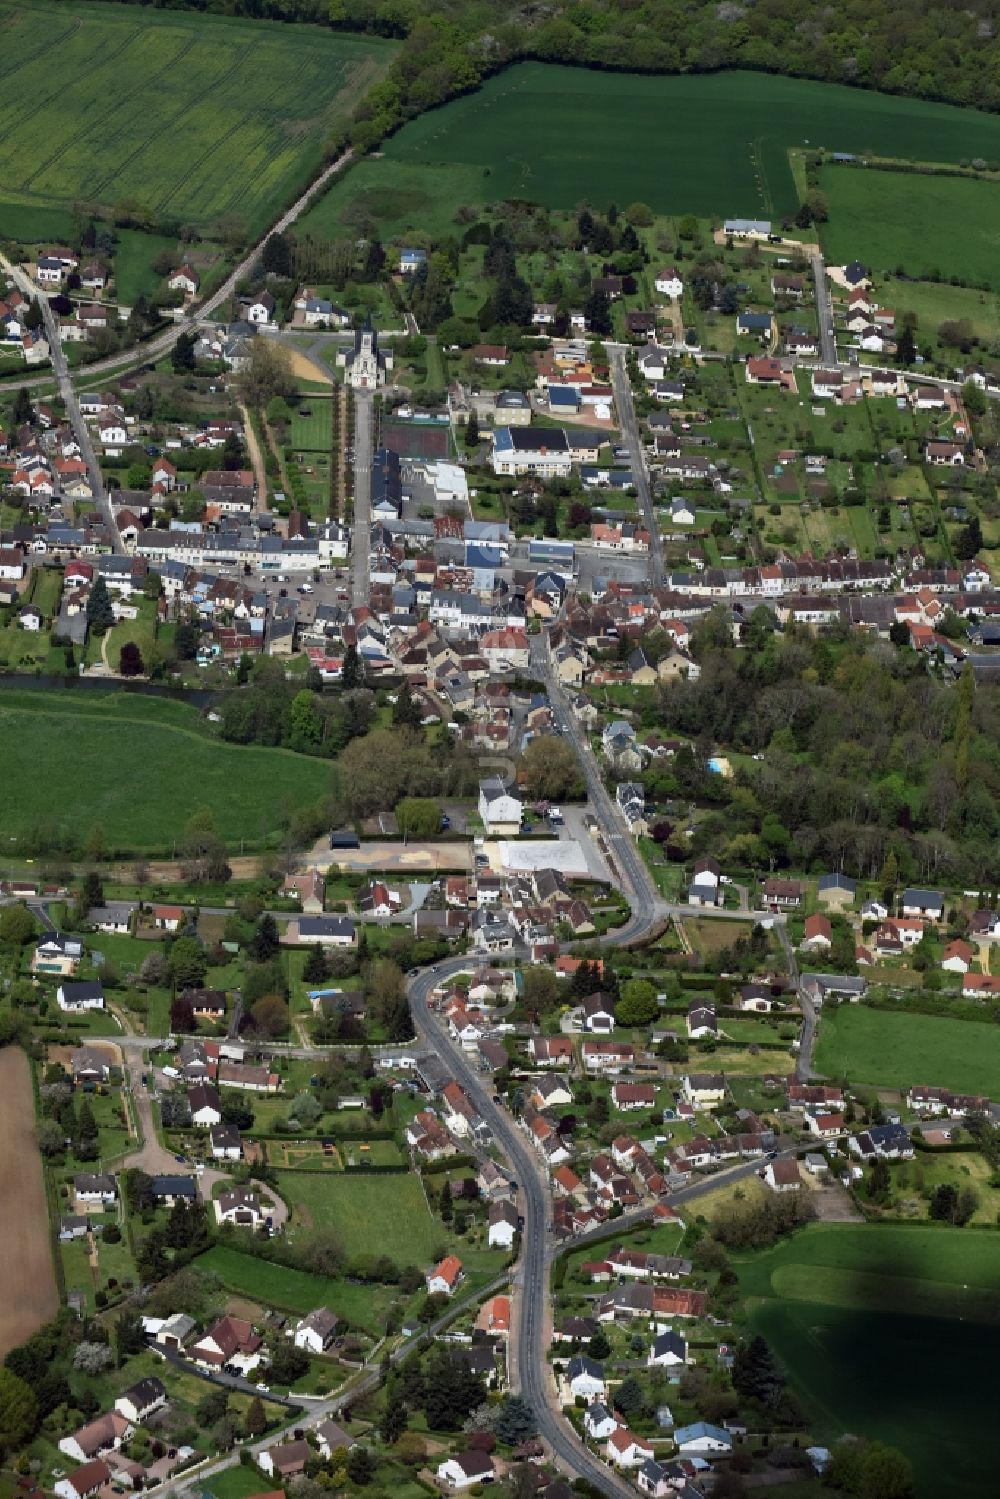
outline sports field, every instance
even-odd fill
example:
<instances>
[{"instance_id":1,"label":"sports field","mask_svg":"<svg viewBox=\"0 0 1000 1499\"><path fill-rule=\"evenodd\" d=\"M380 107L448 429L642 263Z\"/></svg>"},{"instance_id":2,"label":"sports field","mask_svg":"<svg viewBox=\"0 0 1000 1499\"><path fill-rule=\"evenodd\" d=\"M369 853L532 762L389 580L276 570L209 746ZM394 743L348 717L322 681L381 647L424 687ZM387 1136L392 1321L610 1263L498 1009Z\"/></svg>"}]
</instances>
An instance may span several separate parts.
<instances>
[{"instance_id":1,"label":"sports field","mask_svg":"<svg viewBox=\"0 0 1000 1499\"><path fill-rule=\"evenodd\" d=\"M877 276L901 268L916 278L935 273L1000 290L1000 184L959 177L938 177L854 167L832 166L821 172L821 185L828 198L830 217L822 236L827 259L837 265L856 258L873 267Z\"/></svg>"},{"instance_id":2,"label":"sports field","mask_svg":"<svg viewBox=\"0 0 1000 1499\"><path fill-rule=\"evenodd\" d=\"M1000 1090L1000 1051L995 1025L904 1013L896 1014L860 1006L843 1006L822 1015L814 1060L816 1069L822 1075L889 1088L902 1088L918 1083L995 1096Z\"/></svg>"},{"instance_id":3,"label":"sports field","mask_svg":"<svg viewBox=\"0 0 1000 1499\"><path fill-rule=\"evenodd\" d=\"M54 1316L59 1304L55 1280L43 1172L34 1132L34 1104L28 1059L21 1049L12 1045L0 1050L0 1135L5 1143L0 1169L0 1191L6 1210L3 1266L3 1294L0 1298L0 1358Z\"/></svg>"},{"instance_id":4,"label":"sports field","mask_svg":"<svg viewBox=\"0 0 1000 1499\"><path fill-rule=\"evenodd\" d=\"M372 216L386 236L422 226L432 231L450 223L457 205L519 197L566 209L585 199L598 205L644 201L658 212L777 217L795 212L798 201L787 154L790 147L808 144L835 150L956 163L965 157L1000 158L1000 117L825 84L747 72L662 77L607 73L529 62L506 70L477 91L416 119L384 144L384 157L355 170L312 211L307 227L333 230L345 209Z\"/></svg>"},{"instance_id":5,"label":"sports field","mask_svg":"<svg viewBox=\"0 0 1000 1499\"><path fill-rule=\"evenodd\" d=\"M110 851L170 852L189 818L202 807L211 807L219 834L231 844L261 842L277 832L287 810L322 797L330 788L330 765L285 750L225 744L211 736L199 711L186 703L123 693L41 692L0 689L0 755L6 787L17 790L0 803L0 834L5 840L34 832L42 824L67 824L82 840L99 823Z\"/></svg>"},{"instance_id":6,"label":"sports field","mask_svg":"<svg viewBox=\"0 0 1000 1499\"><path fill-rule=\"evenodd\" d=\"M160 213L203 226L229 212L241 214L251 230L261 230L320 165L324 140L389 64L395 48L388 42L337 35L325 29L99 4L43 3L26 6L0 2L0 44L5 62L0 114L0 211L6 236L53 234L60 223L50 214L83 200L109 206L130 197Z\"/></svg>"},{"instance_id":7,"label":"sports field","mask_svg":"<svg viewBox=\"0 0 1000 1499\"><path fill-rule=\"evenodd\" d=\"M914 1462L918 1494L979 1495L991 1461L993 1353L1000 1316L1000 1268L995 1251L995 1234L985 1231L818 1224L737 1265L752 1327L769 1341L784 1364L821 1440L830 1442L846 1432L875 1437L900 1447ZM933 1367L947 1372L947 1379L936 1381L924 1358L933 1349Z\"/></svg>"}]
</instances>

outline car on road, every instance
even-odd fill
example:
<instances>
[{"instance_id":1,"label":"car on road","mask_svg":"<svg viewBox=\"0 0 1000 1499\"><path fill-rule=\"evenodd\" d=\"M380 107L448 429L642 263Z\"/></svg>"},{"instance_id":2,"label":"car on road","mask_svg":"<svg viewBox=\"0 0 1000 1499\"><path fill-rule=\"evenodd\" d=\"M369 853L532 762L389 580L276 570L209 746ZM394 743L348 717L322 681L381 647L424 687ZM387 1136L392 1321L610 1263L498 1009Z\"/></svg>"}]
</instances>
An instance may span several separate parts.
<instances>
[{"instance_id":1,"label":"car on road","mask_svg":"<svg viewBox=\"0 0 1000 1499\"><path fill-rule=\"evenodd\" d=\"M451 828L451 824L450 817L445 814L441 814L440 827L443 832Z\"/></svg>"},{"instance_id":2,"label":"car on road","mask_svg":"<svg viewBox=\"0 0 1000 1499\"><path fill-rule=\"evenodd\" d=\"M183 1154L174 1154L174 1160L178 1163L186 1163L186 1156Z\"/></svg>"},{"instance_id":3,"label":"car on road","mask_svg":"<svg viewBox=\"0 0 1000 1499\"><path fill-rule=\"evenodd\" d=\"M305 595L311 594L314 590L312 585L309 583L304 583L298 586L298 593Z\"/></svg>"}]
</instances>

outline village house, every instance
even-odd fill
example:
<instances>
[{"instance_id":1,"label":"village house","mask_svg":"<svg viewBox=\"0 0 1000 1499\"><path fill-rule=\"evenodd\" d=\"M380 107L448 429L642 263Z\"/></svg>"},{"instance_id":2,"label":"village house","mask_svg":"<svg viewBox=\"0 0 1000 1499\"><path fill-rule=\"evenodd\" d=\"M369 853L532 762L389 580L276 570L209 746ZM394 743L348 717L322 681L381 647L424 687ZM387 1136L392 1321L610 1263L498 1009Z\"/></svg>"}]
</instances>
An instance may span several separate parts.
<instances>
[{"instance_id":1,"label":"village house","mask_svg":"<svg viewBox=\"0 0 1000 1499\"><path fill-rule=\"evenodd\" d=\"M491 1483L495 1476L495 1466L491 1454L476 1448L446 1458L437 1466L436 1473L438 1481L450 1489L457 1490L466 1489L477 1484Z\"/></svg>"},{"instance_id":2,"label":"village house","mask_svg":"<svg viewBox=\"0 0 1000 1499\"><path fill-rule=\"evenodd\" d=\"M447 1255L426 1275L426 1286L429 1294L439 1293L451 1297L464 1275L462 1263L455 1255Z\"/></svg>"},{"instance_id":3,"label":"village house","mask_svg":"<svg viewBox=\"0 0 1000 1499\"><path fill-rule=\"evenodd\" d=\"M324 1306L315 1309L300 1321L294 1331L293 1340L295 1346L310 1353L323 1354L332 1342L339 1325L339 1319Z\"/></svg>"}]
</instances>

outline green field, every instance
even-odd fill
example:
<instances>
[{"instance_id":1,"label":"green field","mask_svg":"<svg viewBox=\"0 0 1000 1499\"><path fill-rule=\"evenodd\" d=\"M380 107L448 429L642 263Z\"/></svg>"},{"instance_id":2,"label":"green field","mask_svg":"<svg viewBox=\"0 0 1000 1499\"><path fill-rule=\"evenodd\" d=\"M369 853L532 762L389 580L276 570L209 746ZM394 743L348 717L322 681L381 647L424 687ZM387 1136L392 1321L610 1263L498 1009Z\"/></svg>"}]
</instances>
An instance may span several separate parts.
<instances>
[{"instance_id":1,"label":"green field","mask_svg":"<svg viewBox=\"0 0 1000 1499\"><path fill-rule=\"evenodd\" d=\"M5 235L30 237L65 232L51 213L83 200L109 206L129 197L160 214L203 225L229 212L241 215L250 231L261 230L320 165L324 140L390 63L395 49L390 43L335 34L330 30L98 4L44 3L20 6L0 4L0 42L6 60L0 114L0 204Z\"/></svg>"},{"instance_id":2,"label":"green field","mask_svg":"<svg viewBox=\"0 0 1000 1499\"><path fill-rule=\"evenodd\" d=\"M437 1249L445 1243L448 1234L439 1219L432 1217L416 1174L368 1175L278 1172L277 1187L293 1207L296 1221L306 1226L322 1226L334 1229L346 1255L386 1254L401 1264L416 1264L423 1269L433 1261Z\"/></svg>"},{"instance_id":3,"label":"green field","mask_svg":"<svg viewBox=\"0 0 1000 1499\"><path fill-rule=\"evenodd\" d=\"M32 833L40 823L71 823L82 838L99 822L110 850L169 851L195 811L210 806L220 835L230 843L265 841L277 832L288 809L317 799L330 789L330 766L285 750L224 744L213 737L199 711L185 703L124 693L40 692L0 688L0 758L8 787L17 787L17 795L5 798L0 813L0 832L8 839Z\"/></svg>"},{"instance_id":4,"label":"green field","mask_svg":"<svg viewBox=\"0 0 1000 1499\"><path fill-rule=\"evenodd\" d=\"M118 242L115 254L115 294L118 301L127 306L132 307L140 295L152 296L163 289L163 278L154 271L152 262L162 251L175 247L175 238L122 229L117 234Z\"/></svg>"},{"instance_id":5,"label":"green field","mask_svg":"<svg viewBox=\"0 0 1000 1499\"><path fill-rule=\"evenodd\" d=\"M197 1268L215 1274L223 1286L234 1292L265 1304L303 1315L319 1306L326 1306L355 1326L371 1331L376 1330L393 1299L392 1289L375 1285L349 1284L343 1281L284 1267L218 1244L197 1258Z\"/></svg>"},{"instance_id":6,"label":"green field","mask_svg":"<svg viewBox=\"0 0 1000 1499\"><path fill-rule=\"evenodd\" d=\"M1000 1322L1000 1270L994 1234L984 1231L816 1224L770 1250L744 1260L738 1267L753 1329L767 1338L786 1367L820 1439L829 1442L848 1432L875 1437L900 1447L914 1463L918 1494L979 1495L991 1461L991 1398L996 1327ZM948 1370L948 1378L932 1387L924 1356L933 1348L935 1367Z\"/></svg>"},{"instance_id":7,"label":"green field","mask_svg":"<svg viewBox=\"0 0 1000 1499\"><path fill-rule=\"evenodd\" d=\"M822 1075L848 1078L851 1082L903 1089L915 1082L993 1096L1000 1090L1000 1048L995 1025L912 1014L896 1014L860 1006L843 1006L822 1015L814 1060L816 1069Z\"/></svg>"},{"instance_id":8,"label":"green field","mask_svg":"<svg viewBox=\"0 0 1000 1499\"><path fill-rule=\"evenodd\" d=\"M440 234L460 204L521 198L570 209L583 199L599 205L643 200L658 212L777 217L795 212L798 198L788 158L788 148L807 144L838 150L953 163L972 155L1000 159L1000 118L971 111L818 83L747 72L654 77L527 63L505 70L477 91L418 118L385 143L382 159L364 163L322 201L304 223L313 230L332 230L348 219L367 214L387 237L416 228Z\"/></svg>"},{"instance_id":9,"label":"green field","mask_svg":"<svg viewBox=\"0 0 1000 1499\"><path fill-rule=\"evenodd\" d=\"M822 233L828 262L841 265L856 257L873 268L877 276L899 268L918 278L935 272L946 279L952 276L1000 291L1000 183L958 177L934 176L847 167L829 167L821 173L821 185L827 196L830 218Z\"/></svg>"}]
</instances>

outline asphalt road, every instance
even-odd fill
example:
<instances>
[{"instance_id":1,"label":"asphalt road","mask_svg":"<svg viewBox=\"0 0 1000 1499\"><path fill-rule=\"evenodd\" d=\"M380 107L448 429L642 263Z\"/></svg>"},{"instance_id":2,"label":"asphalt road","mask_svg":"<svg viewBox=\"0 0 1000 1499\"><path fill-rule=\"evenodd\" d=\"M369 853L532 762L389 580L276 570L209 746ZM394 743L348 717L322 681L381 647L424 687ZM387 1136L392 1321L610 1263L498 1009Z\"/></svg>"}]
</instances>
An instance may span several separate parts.
<instances>
[{"instance_id":1,"label":"asphalt road","mask_svg":"<svg viewBox=\"0 0 1000 1499\"><path fill-rule=\"evenodd\" d=\"M373 444L373 397L370 392L356 391L354 395L355 411L354 456L354 485L351 572L352 603L356 607L367 603L369 595L369 550L371 526L371 487Z\"/></svg>"},{"instance_id":2,"label":"asphalt road","mask_svg":"<svg viewBox=\"0 0 1000 1499\"><path fill-rule=\"evenodd\" d=\"M812 258L812 266L815 288L815 299L823 367L831 370L837 368L837 355L835 337L833 330L833 317L832 304L823 256L817 252Z\"/></svg>"},{"instance_id":3,"label":"asphalt road","mask_svg":"<svg viewBox=\"0 0 1000 1499\"><path fill-rule=\"evenodd\" d=\"M654 587L662 586L665 575L662 541L651 494L644 450L635 414L631 385L626 363L626 351L624 346L607 344L611 359L611 376L622 439L628 448L632 473L644 522L650 536L650 549L649 556L651 580Z\"/></svg>"}]
</instances>

